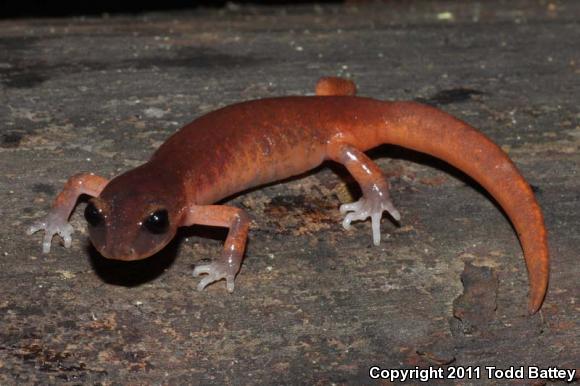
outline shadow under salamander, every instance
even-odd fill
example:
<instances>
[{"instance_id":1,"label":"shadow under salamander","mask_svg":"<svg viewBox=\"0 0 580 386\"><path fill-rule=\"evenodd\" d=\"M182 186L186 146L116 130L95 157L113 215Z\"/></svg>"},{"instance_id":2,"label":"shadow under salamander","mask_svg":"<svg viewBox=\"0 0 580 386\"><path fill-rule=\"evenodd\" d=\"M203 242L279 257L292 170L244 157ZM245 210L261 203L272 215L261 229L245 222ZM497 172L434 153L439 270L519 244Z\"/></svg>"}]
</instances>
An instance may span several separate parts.
<instances>
[{"instance_id":1,"label":"shadow under salamander","mask_svg":"<svg viewBox=\"0 0 580 386\"><path fill-rule=\"evenodd\" d=\"M223 228L199 226L191 226L193 227L180 228L174 238L167 246L157 253L145 259L133 261L124 261L108 259L102 256L92 245L89 240L86 250L89 256L91 266L99 277L106 283L116 285L128 287L135 287L154 280L163 274L165 270L172 266L179 254L180 247L184 239L191 237L198 237L224 241L227 235L227 230ZM191 258L195 256L183 256L183 258Z\"/></svg>"}]
</instances>

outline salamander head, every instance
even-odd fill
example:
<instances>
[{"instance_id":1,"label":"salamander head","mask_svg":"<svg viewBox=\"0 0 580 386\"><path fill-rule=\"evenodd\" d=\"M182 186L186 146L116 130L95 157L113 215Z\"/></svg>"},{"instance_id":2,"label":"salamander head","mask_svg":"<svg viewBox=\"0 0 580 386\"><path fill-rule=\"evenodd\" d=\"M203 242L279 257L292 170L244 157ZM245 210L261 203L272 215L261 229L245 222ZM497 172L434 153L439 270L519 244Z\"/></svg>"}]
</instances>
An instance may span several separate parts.
<instances>
[{"instance_id":1,"label":"salamander head","mask_svg":"<svg viewBox=\"0 0 580 386\"><path fill-rule=\"evenodd\" d=\"M85 209L85 218L88 224L89 234L93 246L105 257L112 259L129 261L143 259L156 253L168 244L174 237L180 222L183 206L180 201L181 192L177 191L174 183L167 181L167 176L161 173L156 173L139 167L119 176L109 182L99 197L91 199Z\"/></svg>"}]
</instances>

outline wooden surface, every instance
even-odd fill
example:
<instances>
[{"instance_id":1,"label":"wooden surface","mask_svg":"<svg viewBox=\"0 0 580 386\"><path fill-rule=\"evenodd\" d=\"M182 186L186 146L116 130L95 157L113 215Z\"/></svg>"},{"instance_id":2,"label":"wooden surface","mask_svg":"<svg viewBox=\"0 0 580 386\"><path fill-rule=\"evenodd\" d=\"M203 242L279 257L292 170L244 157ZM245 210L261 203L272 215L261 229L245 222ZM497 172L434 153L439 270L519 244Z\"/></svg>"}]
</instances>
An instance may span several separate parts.
<instances>
[{"instance_id":1,"label":"wooden surface","mask_svg":"<svg viewBox=\"0 0 580 386\"><path fill-rule=\"evenodd\" d=\"M579 285L580 207L580 80L580 2L492 1L475 3L406 1L367 6L254 7L231 5L223 9L134 16L0 21L0 290L0 384L367 384L369 367L406 368L437 366L551 366L580 369ZM399 227L384 218L382 246L373 248L369 222L359 223L348 233L340 226L339 204L359 195L344 169L331 165L299 178L245 193L230 202L247 210L252 218L251 237L235 293L227 295L223 282L197 293L192 265L219 253L225 232L198 228L183 231L179 239L156 257L136 263L107 262L89 247L80 205L72 219L76 232L71 250L55 244L50 255L41 255L40 235L25 236L26 225L43 214L68 176L83 170L111 177L143 162L167 136L202 113L240 100L291 94L312 94L316 80L323 75L352 76L362 94L383 99L416 99L433 104L473 124L505 148L534 188L545 213L553 259L550 290L541 313L526 317L527 274L520 247L509 222L481 189L459 172L432 158L386 145L371 154L391 178L393 198L403 216ZM506 380L462 380L443 384L506 384Z\"/></svg>"}]
</instances>

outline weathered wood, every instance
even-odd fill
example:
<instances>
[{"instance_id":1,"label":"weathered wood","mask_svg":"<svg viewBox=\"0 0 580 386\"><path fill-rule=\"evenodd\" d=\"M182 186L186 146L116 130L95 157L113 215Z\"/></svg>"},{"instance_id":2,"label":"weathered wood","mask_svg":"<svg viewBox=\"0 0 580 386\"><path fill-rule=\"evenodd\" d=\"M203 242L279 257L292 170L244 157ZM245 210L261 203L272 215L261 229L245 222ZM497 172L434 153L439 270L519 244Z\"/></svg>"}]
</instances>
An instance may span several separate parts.
<instances>
[{"instance_id":1,"label":"weathered wood","mask_svg":"<svg viewBox=\"0 0 580 386\"><path fill-rule=\"evenodd\" d=\"M378 6L271 8L238 7L182 13L124 17L0 21L0 186L2 223L0 227L0 384L30 383L177 384L367 383L370 365L392 368L436 365L471 366L537 366L580 367L579 287L580 203L580 110L580 43L580 2L406 2ZM400 228L384 219L382 246L373 248L369 223L359 223L348 233L340 227L339 203L352 199L352 180L339 167L322 168L304 177L249 192L230 201L247 209L253 219L250 243L234 295L228 295L222 282L199 294L191 274L193 263L218 254L225 232L196 228L183 232L180 240L154 258L130 264L104 260L89 248L80 210L71 218L77 232L70 251L56 245L49 256L40 255L40 236L24 236L25 225L42 215L67 177L79 171L93 171L109 177L143 162L168 135L201 113L241 100L278 95L311 93L320 75L352 75L362 94L384 99L419 99L433 103L476 126L506 148L535 189L546 216L553 258L551 288L541 313L526 317L527 274L517 238L505 217L481 190L462 174L429 157L387 146L372 153L392 179L393 197L403 217ZM478 287L498 292L496 296L474 297ZM463 380L459 383L506 384L502 381Z\"/></svg>"}]
</instances>

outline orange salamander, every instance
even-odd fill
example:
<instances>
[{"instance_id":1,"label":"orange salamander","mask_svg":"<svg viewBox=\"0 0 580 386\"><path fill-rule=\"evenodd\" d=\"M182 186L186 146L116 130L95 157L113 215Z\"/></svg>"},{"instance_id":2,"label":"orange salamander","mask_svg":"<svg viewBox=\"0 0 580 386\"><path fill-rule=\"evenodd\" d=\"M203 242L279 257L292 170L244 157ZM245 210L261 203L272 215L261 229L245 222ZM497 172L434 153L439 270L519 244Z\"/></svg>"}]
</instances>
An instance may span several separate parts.
<instances>
[{"instance_id":1,"label":"orange salamander","mask_svg":"<svg viewBox=\"0 0 580 386\"><path fill-rule=\"evenodd\" d=\"M380 222L384 210L398 222L400 215L389 197L389 184L380 169L364 152L381 144L394 144L442 159L470 176L488 191L506 212L519 236L529 275L529 313L535 313L541 306L547 290L549 275L549 257L546 232L542 212L529 185L502 149L484 135L466 123L436 108L413 102L390 102L355 96L356 86L346 79L327 77L318 81L316 96L295 96L261 99L234 104L201 116L175 133L155 152L149 161L110 180L91 174L78 174L71 177L55 200L48 216L30 226L28 234L44 229L43 252L49 252L53 236L58 233L63 239L65 247L70 247L72 230L68 220L80 194L92 196L84 212L93 246L105 257L120 260L138 260L153 255L169 243L179 227L196 224L229 228L222 256L210 263L195 266L194 276L205 275L198 284L199 291L214 282L225 279L228 292L234 291L234 280L241 267L250 221L248 215L241 209L225 205L212 205L217 201L249 188L303 173L329 160L343 164L359 184L363 194L359 201L341 205L340 212L345 214L342 226L348 230L353 222L371 218L373 243L380 243Z\"/></svg>"}]
</instances>

